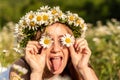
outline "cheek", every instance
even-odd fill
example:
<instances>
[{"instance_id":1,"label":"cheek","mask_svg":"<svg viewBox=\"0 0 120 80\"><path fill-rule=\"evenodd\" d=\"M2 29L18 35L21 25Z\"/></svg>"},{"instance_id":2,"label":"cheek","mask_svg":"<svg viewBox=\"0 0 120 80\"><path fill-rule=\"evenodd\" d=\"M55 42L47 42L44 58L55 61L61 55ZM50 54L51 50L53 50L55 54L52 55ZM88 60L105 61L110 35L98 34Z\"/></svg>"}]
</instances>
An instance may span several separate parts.
<instances>
[{"instance_id":1,"label":"cheek","mask_svg":"<svg viewBox=\"0 0 120 80\"><path fill-rule=\"evenodd\" d=\"M64 56L66 60L68 60L70 56L68 49L67 49L65 50L64 51Z\"/></svg>"}]
</instances>

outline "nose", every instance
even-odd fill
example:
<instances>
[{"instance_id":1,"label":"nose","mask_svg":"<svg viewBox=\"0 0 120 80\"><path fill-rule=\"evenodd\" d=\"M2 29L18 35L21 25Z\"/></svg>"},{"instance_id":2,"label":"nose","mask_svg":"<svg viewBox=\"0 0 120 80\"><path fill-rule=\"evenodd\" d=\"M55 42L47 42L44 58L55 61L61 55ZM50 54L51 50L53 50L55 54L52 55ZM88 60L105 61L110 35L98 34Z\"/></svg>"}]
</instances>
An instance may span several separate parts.
<instances>
[{"instance_id":1,"label":"nose","mask_svg":"<svg viewBox=\"0 0 120 80\"><path fill-rule=\"evenodd\" d=\"M54 41L52 48L52 53L56 53L60 52L61 48L59 42L58 41Z\"/></svg>"}]
</instances>

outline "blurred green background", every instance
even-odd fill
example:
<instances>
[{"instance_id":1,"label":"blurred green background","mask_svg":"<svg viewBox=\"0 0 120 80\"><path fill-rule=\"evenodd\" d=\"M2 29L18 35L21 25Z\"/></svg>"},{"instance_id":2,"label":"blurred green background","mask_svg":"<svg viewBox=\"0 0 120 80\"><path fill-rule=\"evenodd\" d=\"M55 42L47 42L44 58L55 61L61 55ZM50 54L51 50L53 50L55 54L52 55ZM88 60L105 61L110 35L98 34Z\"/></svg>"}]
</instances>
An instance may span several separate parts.
<instances>
[{"instance_id":1,"label":"blurred green background","mask_svg":"<svg viewBox=\"0 0 120 80\"><path fill-rule=\"evenodd\" d=\"M108 20L112 18L115 18L119 20L120 20L120 0L64 0L66 1L60 0L0 0L0 28L2 28L5 23L9 21L17 22L21 16L22 16L27 12L31 10L35 10L39 8L39 7L43 5L56 6L60 6L63 11L68 10L73 11L71 12L76 12L82 17L86 20L86 22L92 23L96 23L96 21L100 20L105 23L107 19Z\"/></svg>"},{"instance_id":2,"label":"blurred green background","mask_svg":"<svg viewBox=\"0 0 120 80\"><path fill-rule=\"evenodd\" d=\"M86 40L87 38L90 47L92 51L92 55L90 59L90 63L91 63L99 79L100 80L120 80L120 57L119 59L120 53L120 7L120 0L64 0L66 1L60 0L0 0L0 67L7 67L11 65L14 61L20 57L22 52L18 49L19 47L15 40L14 33L14 28L15 24L25 13L30 11L31 10L37 10L40 6L47 5L52 7L53 6L60 6L63 11L69 10L72 12L78 13L79 15L80 16L84 18L88 26L88 30L86 36Z\"/></svg>"}]
</instances>

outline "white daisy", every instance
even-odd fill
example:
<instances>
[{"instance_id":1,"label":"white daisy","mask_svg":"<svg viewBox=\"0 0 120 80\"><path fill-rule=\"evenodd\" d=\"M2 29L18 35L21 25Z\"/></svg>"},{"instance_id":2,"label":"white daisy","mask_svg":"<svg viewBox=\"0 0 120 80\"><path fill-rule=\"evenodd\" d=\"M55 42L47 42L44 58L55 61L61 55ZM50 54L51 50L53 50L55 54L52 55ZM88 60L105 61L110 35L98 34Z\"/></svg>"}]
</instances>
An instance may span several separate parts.
<instances>
[{"instance_id":1,"label":"white daisy","mask_svg":"<svg viewBox=\"0 0 120 80\"><path fill-rule=\"evenodd\" d=\"M18 36L19 30L19 26L20 25L16 24L14 30L14 36Z\"/></svg>"},{"instance_id":2,"label":"white daisy","mask_svg":"<svg viewBox=\"0 0 120 80\"><path fill-rule=\"evenodd\" d=\"M28 25L29 29L37 30L38 25L37 27L36 22L35 20L31 20L29 23L29 27Z\"/></svg>"},{"instance_id":3,"label":"white daisy","mask_svg":"<svg viewBox=\"0 0 120 80\"><path fill-rule=\"evenodd\" d=\"M48 13L44 12L41 13L42 17L42 24L47 25L49 25L49 21L51 17L52 16Z\"/></svg>"},{"instance_id":4,"label":"white daisy","mask_svg":"<svg viewBox=\"0 0 120 80\"><path fill-rule=\"evenodd\" d=\"M62 12L63 11L59 12L59 18L63 20L64 20L68 17Z\"/></svg>"},{"instance_id":5,"label":"white daisy","mask_svg":"<svg viewBox=\"0 0 120 80\"><path fill-rule=\"evenodd\" d=\"M22 27L18 24L16 24L14 30L14 37L17 38L18 43L22 38L23 36Z\"/></svg>"},{"instance_id":6,"label":"white daisy","mask_svg":"<svg viewBox=\"0 0 120 80\"><path fill-rule=\"evenodd\" d=\"M40 9L38 11L48 12L47 11L51 8L48 6L44 6L40 7Z\"/></svg>"},{"instance_id":7,"label":"white daisy","mask_svg":"<svg viewBox=\"0 0 120 80\"><path fill-rule=\"evenodd\" d=\"M25 20L28 22L34 18L35 17L35 13L32 11L28 12L25 16Z\"/></svg>"},{"instance_id":8,"label":"white daisy","mask_svg":"<svg viewBox=\"0 0 120 80\"><path fill-rule=\"evenodd\" d=\"M72 45L73 43L74 45L74 37L69 34L65 34L61 39L63 45L64 45L68 47Z\"/></svg>"},{"instance_id":9,"label":"white daisy","mask_svg":"<svg viewBox=\"0 0 120 80\"><path fill-rule=\"evenodd\" d=\"M52 44L53 43L52 39L48 36L42 36L42 37L39 42L41 45L42 46L44 47L42 48L49 48Z\"/></svg>"},{"instance_id":10,"label":"white daisy","mask_svg":"<svg viewBox=\"0 0 120 80\"><path fill-rule=\"evenodd\" d=\"M58 16L61 11L59 7L57 6L58 7L53 7L50 12L51 12L51 14L55 15L53 16Z\"/></svg>"},{"instance_id":11,"label":"white daisy","mask_svg":"<svg viewBox=\"0 0 120 80\"><path fill-rule=\"evenodd\" d=\"M84 23L80 25L83 31L86 31L87 29L87 25L88 24Z\"/></svg>"},{"instance_id":12,"label":"white daisy","mask_svg":"<svg viewBox=\"0 0 120 80\"><path fill-rule=\"evenodd\" d=\"M22 17L19 21L19 23L18 23L22 28L26 28L28 25L27 20L26 22L25 17Z\"/></svg>"},{"instance_id":13,"label":"white daisy","mask_svg":"<svg viewBox=\"0 0 120 80\"><path fill-rule=\"evenodd\" d=\"M70 25L74 23L74 22L78 16L77 14L74 14L69 11L67 13L68 24L70 24Z\"/></svg>"},{"instance_id":14,"label":"white daisy","mask_svg":"<svg viewBox=\"0 0 120 80\"><path fill-rule=\"evenodd\" d=\"M84 23L84 20L82 18L78 17L78 19L74 22L74 26L81 26L79 25Z\"/></svg>"},{"instance_id":15,"label":"white daisy","mask_svg":"<svg viewBox=\"0 0 120 80\"><path fill-rule=\"evenodd\" d=\"M54 23L55 22L59 21L59 18L62 18L60 19L64 18L63 12L60 10L59 6L55 7L54 7L48 12L51 13L51 14L53 18Z\"/></svg>"},{"instance_id":16,"label":"white daisy","mask_svg":"<svg viewBox=\"0 0 120 80\"><path fill-rule=\"evenodd\" d=\"M59 21L58 17L53 14L52 13L50 10L49 12L51 16L52 17L50 21L53 21L51 22L50 23Z\"/></svg>"},{"instance_id":17,"label":"white daisy","mask_svg":"<svg viewBox=\"0 0 120 80\"><path fill-rule=\"evenodd\" d=\"M23 21L21 21L25 24L27 25L24 27L28 27L29 29L33 29L33 30L37 29L38 26L35 24L37 23L35 17L35 15L36 17L35 12L31 11L27 13L24 17ZM26 23L27 23L28 24L26 24Z\"/></svg>"},{"instance_id":18,"label":"white daisy","mask_svg":"<svg viewBox=\"0 0 120 80\"><path fill-rule=\"evenodd\" d=\"M42 23L42 16L40 12L36 12L35 15L35 22L39 25L43 24Z\"/></svg>"},{"instance_id":19,"label":"white daisy","mask_svg":"<svg viewBox=\"0 0 120 80\"><path fill-rule=\"evenodd\" d=\"M18 53L21 53L21 50L15 47L14 46L13 50Z\"/></svg>"}]
</instances>

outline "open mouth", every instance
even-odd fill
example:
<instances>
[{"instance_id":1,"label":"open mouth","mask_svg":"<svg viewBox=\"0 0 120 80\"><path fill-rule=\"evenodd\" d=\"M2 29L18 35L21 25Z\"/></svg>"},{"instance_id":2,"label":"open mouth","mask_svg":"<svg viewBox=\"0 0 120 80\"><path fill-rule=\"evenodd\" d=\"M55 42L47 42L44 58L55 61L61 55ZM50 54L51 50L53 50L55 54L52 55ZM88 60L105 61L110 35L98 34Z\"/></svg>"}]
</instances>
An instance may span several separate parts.
<instances>
[{"instance_id":1,"label":"open mouth","mask_svg":"<svg viewBox=\"0 0 120 80\"><path fill-rule=\"evenodd\" d=\"M51 57L50 60L51 67L53 71L58 71L60 68L61 67L63 58L60 56L54 56L56 57Z\"/></svg>"}]
</instances>

